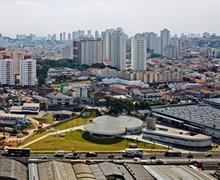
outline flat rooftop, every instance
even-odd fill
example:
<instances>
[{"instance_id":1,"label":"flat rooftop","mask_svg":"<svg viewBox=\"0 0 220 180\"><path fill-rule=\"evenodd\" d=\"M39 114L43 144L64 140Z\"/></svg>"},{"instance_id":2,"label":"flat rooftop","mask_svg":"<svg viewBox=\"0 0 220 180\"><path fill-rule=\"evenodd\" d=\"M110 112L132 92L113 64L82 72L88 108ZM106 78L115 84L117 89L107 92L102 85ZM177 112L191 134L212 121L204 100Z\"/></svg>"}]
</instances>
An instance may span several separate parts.
<instances>
[{"instance_id":1,"label":"flat rooftop","mask_svg":"<svg viewBox=\"0 0 220 180\"><path fill-rule=\"evenodd\" d=\"M0 117L4 118L2 117L9 118L17 118L24 119L25 117L25 115L17 114L5 113L1 111L0 112Z\"/></svg>"},{"instance_id":2,"label":"flat rooftop","mask_svg":"<svg viewBox=\"0 0 220 180\"><path fill-rule=\"evenodd\" d=\"M220 105L220 98L209 98L211 99L206 99L206 101L213 102Z\"/></svg>"},{"instance_id":3,"label":"flat rooftop","mask_svg":"<svg viewBox=\"0 0 220 180\"><path fill-rule=\"evenodd\" d=\"M187 180L195 179L194 180L198 179L199 180L214 180L217 179L207 173L204 173L206 172L191 168L187 166L183 166L165 165L167 166L161 165L156 165L154 166L150 165L148 166L144 166L144 167L155 179L160 180L172 180L176 179Z\"/></svg>"},{"instance_id":4,"label":"flat rooftop","mask_svg":"<svg viewBox=\"0 0 220 180\"><path fill-rule=\"evenodd\" d=\"M167 115L167 116L175 118L185 120L183 121L188 121L193 123L203 125L212 128L220 129L220 110L209 106L201 105L179 105L181 106L159 107L153 108L153 110L152 111L160 114Z\"/></svg>"},{"instance_id":5,"label":"flat rooftop","mask_svg":"<svg viewBox=\"0 0 220 180\"><path fill-rule=\"evenodd\" d=\"M156 134L160 136L167 136L180 139L197 140L203 141L206 140L211 140L211 137L201 134L193 134L192 136L191 132L185 130L174 128L173 128L166 126L157 124L155 130L151 130L147 129L144 131L149 132Z\"/></svg>"},{"instance_id":6,"label":"flat rooftop","mask_svg":"<svg viewBox=\"0 0 220 180\"><path fill-rule=\"evenodd\" d=\"M126 132L126 129L125 128L111 125L102 124L90 123L92 124L88 124L84 126L85 130L90 133L95 134L102 135L113 136L122 134Z\"/></svg>"},{"instance_id":7,"label":"flat rooftop","mask_svg":"<svg viewBox=\"0 0 220 180\"><path fill-rule=\"evenodd\" d=\"M93 122L97 124L105 125L109 126L107 125L117 125L117 127L121 127L129 129L135 128L142 127L143 123L141 120L131 116L123 116L121 115L117 117L112 116L108 116L106 115L104 116L100 116L96 118L93 119Z\"/></svg>"}]
</instances>

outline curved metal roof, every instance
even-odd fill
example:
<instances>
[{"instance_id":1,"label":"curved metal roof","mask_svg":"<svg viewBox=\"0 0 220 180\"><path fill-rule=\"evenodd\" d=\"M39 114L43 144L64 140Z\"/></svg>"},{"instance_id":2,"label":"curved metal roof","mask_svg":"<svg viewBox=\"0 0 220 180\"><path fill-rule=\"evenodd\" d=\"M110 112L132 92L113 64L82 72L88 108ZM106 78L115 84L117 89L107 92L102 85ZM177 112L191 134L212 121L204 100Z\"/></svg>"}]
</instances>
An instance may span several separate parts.
<instances>
[{"instance_id":1,"label":"curved metal roof","mask_svg":"<svg viewBox=\"0 0 220 180\"><path fill-rule=\"evenodd\" d=\"M114 126L110 125L100 124L93 123L91 124L85 125L84 127L86 131L91 133L94 134L103 135L110 136L119 135L125 133L125 128L121 127Z\"/></svg>"},{"instance_id":2,"label":"curved metal roof","mask_svg":"<svg viewBox=\"0 0 220 180\"><path fill-rule=\"evenodd\" d=\"M100 116L94 119L93 120L94 123L99 124L110 126L109 125L120 127L122 127L129 130L132 129L138 128L142 127L143 123L141 120L131 116L122 116L122 115L117 117L111 116Z\"/></svg>"},{"instance_id":3,"label":"curved metal roof","mask_svg":"<svg viewBox=\"0 0 220 180\"><path fill-rule=\"evenodd\" d=\"M86 131L95 134L112 136L115 135L125 134L126 130L130 130L137 129L142 127L143 123L142 121L134 117L128 116L120 116L116 117L112 116L100 116L98 117L93 119L93 123L84 126L84 127Z\"/></svg>"}]
</instances>

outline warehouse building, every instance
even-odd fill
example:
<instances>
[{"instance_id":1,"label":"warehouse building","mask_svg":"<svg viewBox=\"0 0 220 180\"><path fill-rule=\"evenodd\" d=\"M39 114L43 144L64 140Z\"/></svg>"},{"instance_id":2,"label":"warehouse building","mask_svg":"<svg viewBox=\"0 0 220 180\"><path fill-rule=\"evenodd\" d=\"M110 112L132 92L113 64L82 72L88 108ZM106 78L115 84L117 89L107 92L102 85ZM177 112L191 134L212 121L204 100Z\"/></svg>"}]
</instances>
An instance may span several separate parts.
<instances>
[{"instance_id":1,"label":"warehouse building","mask_svg":"<svg viewBox=\"0 0 220 180\"><path fill-rule=\"evenodd\" d=\"M39 180L50 180L54 179L59 180L77 180L76 176L74 172L71 164L69 163L57 161L51 161L47 162L39 163L37 167L38 168L39 176ZM29 170L33 170L31 169L29 168ZM36 171L35 169L34 172ZM33 174L35 173L30 173ZM29 178L30 180L30 177Z\"/></svg>"},{"instance_id":2,"label":"warehouse building","mask_svg":"<svg viewBox=\"0 0 220 180\"><path fill-rule=\"evenodd\" d=\"M216 108L220 109L220 98L212 98L208 99L204 99L203 101L206 103L211 105Z\"/></svg>"},{"instance_id":3,"label":"warehouse building","mask_svg":"<svg viewBox=\"0 0 220 180\"><path fill-rule=\"evenodd\" d=\"M169 180L178 179L187 180L191 179L208 180L216 180L216 178L203 171L199 170L194 167L183 165L179 166L173 165L151 165L131 164L120 164L109 162L93 163L89 165L84 163L76 162L65 162L61 160L59 161L46 161L42 162L35 161L29 163L28 168L23 164L17 161L10 159L0 158L0 179L3 180L61 180L128 180L155 180L153 179L162 180Z\"/></svg>"},{"instance_id":4,"label":"warehouse building","mask_svg":"<svg viewBox=\"0 0 220 180\"><path fill-rule=\"evenodd\" d=\"M178 179L185 180L213 180L217 179L207 173L204 172L194 168L190 168L189 166L183 166L165 165L167 166L162 165L158 165L154 166L152 165L148 165L143 167L156 179L159 180L174 180Z\"/></svg>"},{"instance_id":5,"label":"warehouse building","mask_svg":"<svg viewBox=\"0 0 220 180\"><path fill-rule=\"evenodd\" d=\"M27 178L27 167L21 163L12 159L10 159L0 158L0 179L3 180L26 180Z\"/></svg>"},{"instance_id":6,"label":"warehouse building","mask_svg":"<svg viewBox=\"0 0 220 180\"><path fill-rule=\"evenodd\" d=\"M94 180L96 179L92 172L92 171L89 166L89 165L81 163L77 164L75 164L73 165L73 169L78 180L79 179L83 179L81 180L85 179Z\"/></svg>"},{"instance_id":7,"label":"warehouse building","mask_svg":"<svg viewBox=\"0 0 220 180\"><path fill-rule=\"evenodd\" d=\"M217 109L210 106L193 104L189 104L185 105L174 105L168 106L152 107L152 115L158 118L159 121L163 121L168 123L172 125L172 124L176 124L180 126L181 127L187 127L196 130L196 128L200 130L201 132L213 137L214 138L220 138L220 109Z\"/></svg>"},{"instance_id":8,"label":"warehouse building","mask_svg":"<svg viewBox=\"0 0 220 180\"><path fill-rule=\"evenodd\" d=\"M25 115L21 115L5 113L0 113L0 130L3 131L8 131L12 132L10 131L22 130L26 128L30 125L29 121L27 121Z\"/></svg>"}]
</instances>

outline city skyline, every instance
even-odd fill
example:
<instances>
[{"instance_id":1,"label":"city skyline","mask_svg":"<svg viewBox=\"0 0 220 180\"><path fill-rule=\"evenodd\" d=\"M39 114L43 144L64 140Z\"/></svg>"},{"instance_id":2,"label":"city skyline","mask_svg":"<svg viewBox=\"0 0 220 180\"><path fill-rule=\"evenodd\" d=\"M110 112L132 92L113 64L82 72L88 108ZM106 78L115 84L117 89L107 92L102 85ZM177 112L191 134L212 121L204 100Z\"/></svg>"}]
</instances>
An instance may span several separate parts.
<instances>
[{"instance_id":1,"label":"city skyline","mask_svg":"<svg viewBox=\"0 0 220 180\"><path fill-rule=\"evenodd\" d=\"M103 31L106 29L114 27L123 27L124 30L130 37L139 32L158 32L165 27L172 30L176 34L193 32L198 33L207 32L220 34L220 28L218 25L213 19L220 17L220 13L217 9L220 4L219 0L213 0L210 2L203 0L195 0L191 2L187 0L183 2L179 0L169 0L165 2L161 0L157 0L153 1L149 0L139 0L136 2L129 0L115 0L111 1L91 0L93 1L85 0L77 1L79 0L64 0L61 2L56 2L49 0L18 0L14 1L10 0L2 0L0 10L0 18L4 25L1 29L1 34L9 36L15 36L15 34L25 34L32 33L40 35L45 35L49 33L70 32L80 29L89 29ZM5 14L7 14L7 19L5 18Z\"/></svg>"}]
</instances>

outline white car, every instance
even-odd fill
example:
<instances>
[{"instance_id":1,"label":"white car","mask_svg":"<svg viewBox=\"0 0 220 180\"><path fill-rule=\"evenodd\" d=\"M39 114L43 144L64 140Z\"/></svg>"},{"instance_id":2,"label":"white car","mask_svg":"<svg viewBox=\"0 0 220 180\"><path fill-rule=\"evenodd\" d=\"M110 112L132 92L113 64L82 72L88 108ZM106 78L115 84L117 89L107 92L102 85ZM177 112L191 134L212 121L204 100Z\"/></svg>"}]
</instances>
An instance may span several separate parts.
<instances>
[{"instance_id":1,"label":"white car","mask_svg":"<svg viewBox=\"0 0 220 180\"><path fill-rule=\"evenodd\" d=\"M137 157L136 156L133 160L136 162L141 162L141 159Z\"/></svg>"},{"instance_id":2,"label":"white car","mask_svg":"<svg viewBox=\"0 0 220 180\"><path fill-rule=\"evenodd\" d=\"M204 157L205 156L206 157L212 157L212 153L211 152L205 153Z\"/></svg>"},{"instance_id":3,"label":"white car","mask_svg":"<svg viewBox=\"0 0 220 180\"><path fill-rule=\"evenodd\" d=\"M122 159L124 158L121 156L118 156L115 158L119 160Z\"/></svg>"},{"instance_id":4,"label":"white car","mask_svg":"<svg viewBox=\"0 0 220 180\"><path fill-rule=\"evenodd\" d=\"M167 164L167 162L166 161L162 159L158 159L157 161L156 159L156 164Z\"/></svg>"}]
</instances>

